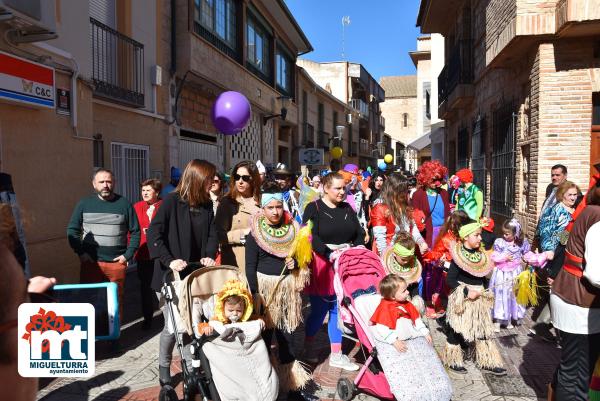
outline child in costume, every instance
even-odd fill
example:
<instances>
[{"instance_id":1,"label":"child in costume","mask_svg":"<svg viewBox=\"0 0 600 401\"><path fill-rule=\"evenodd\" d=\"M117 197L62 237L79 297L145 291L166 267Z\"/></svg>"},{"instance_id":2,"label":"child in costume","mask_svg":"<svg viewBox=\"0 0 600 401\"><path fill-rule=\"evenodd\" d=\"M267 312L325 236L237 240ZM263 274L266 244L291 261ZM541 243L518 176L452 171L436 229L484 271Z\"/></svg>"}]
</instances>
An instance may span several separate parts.
<instances>
[{"instance_id":1,"label":"child in costume","mask_svg":"<svg viewBox=\"0 0 600 401\"><path fill-rule=\"evenodd\" d=\"M459 187L456 208L458 210L464 210L469 216L473 220L477 221L482 217L484 202L483 192L478 186L473 183L474 178L473 173L470 169L461 169L456 174L461 183L460 189Z\"/></svg>"},{"instance_id":2,"label":"child in costume","mask_svg":"<svg viewBox=\"0 0 600 401\"><path fill-rule=\"evenodd\" d=\"M502 226L503 237L495 240L491 258L495 266L489 285L494 294L494 298L493 317L495 321L495 331L499 333L501 325L505 325L507 329L513 328L512 321L519 325L524 317L525 311L525 307L517 303L515 294L513 290L514 282L515 278L522 272L522 259L525 254L530 251L530 245L527 239L521 238L521 224L514 218L510 220L506 220Z\"/></svg>"},{"instance_id":3,"label":"child in costume","mask_svg":"<svg viewBox=\"0 0 600 401\"><path fill-rule=\"evenodd\" d=\"M506 375L506 370L502 367L503 362L495 343L491 338L494 328L490 312L493 305L493 294L484 289L485 276L492 270L493 266L486 253L481 250L481 225L477 222L471 220L466 224L460 227L459 232L460 241L453 243L450 248L452 259L447 276L446 282L451 292L448 299L447 316L447 341L443 354L444 364L457 373L467 373L464 363L463 351L460 343L464 341L475 343L475 362L478 367L496 375Z\"/></svg>"},{"instance_id":4,"label":"child in costume","mask_svg":"<svg viewBox=\"0 0 600 401\"><path fill-rule=\"evenodd\" d=\"M442 401L449 400L452 394L450 381L432 345L432 339L428 329L423 322L415 306L408 300L409 296L408 286L406 280L396 274L388 274L379 284L379 291L382 297L381 301L370 319L375 339L379 357L384 369L391 390L397 401ZM429 385L422 385L425 380Z\"/></svg>"},{"instance_id":5,"label":"child in costume","mask_svg":"<svg viewBox=\"0 0 600 401\"><path fill-rule=\"evenodd\" d=\"M415 254L416 244L411 235L401 230L398 234L393 245L384 251L381 257L385 271L389 274L395 274L402 278L406 281L411 301L422 316L425 312L425 305L423 300L419 293L419 283L422 279L422 266Z\"/></svg>"},{"instance_id":6,"label":"child in costume","mask_svg":"<svg viewBox=\"0 0 600 401\"><path fill-rule=\"evenodd\" d=\"M302 320L302 303L301 292L309 281L309 273L308 264L312 256L312 247L310 243L310 227L301 228L289 212L284 211L283 195L276 183L266 182L263 186L263 192L261 196L261 211L252 218L250 233L246 238L246 275L260 315L265 317L266 327L262 337L270 350L274 338L278 345L276 369L282 391L288 392L288 399L301 399L300 391L312 377L297 360L292 345L293 335Z\"/></svg>"},{"instance_id":7,"label":"child in costume","mask_svg":"<svg viewBox=\"0 0 600 401\"><path fill-rule=\"evenodd\" d=\"M245 284L238 280L232 280L227 281L216 296L214 302L214 312L206 314L211 316L209 322L200 322L197 324L198 332L203 335L211 335L218 328L228 324L248 321L252 315L253 309L253 302L252 297Z\"/></svg>"}]
</instances>

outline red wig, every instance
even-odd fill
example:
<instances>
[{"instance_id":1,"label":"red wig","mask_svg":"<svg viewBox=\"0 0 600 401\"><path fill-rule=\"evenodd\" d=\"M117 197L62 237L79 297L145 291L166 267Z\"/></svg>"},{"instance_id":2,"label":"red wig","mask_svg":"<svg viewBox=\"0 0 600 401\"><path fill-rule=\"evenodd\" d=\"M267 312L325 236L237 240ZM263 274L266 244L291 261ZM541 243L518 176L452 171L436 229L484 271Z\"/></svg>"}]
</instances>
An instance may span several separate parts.
<instances>
[{"instance_id":1,"label":"red wig","mask_svg":"<svg viewBox=\"0 0 600 401\"><path fill-rule=\"evenodd\" d=\"M456 175L462 183L472 183L473 181L473 174L471 170L469 169L462 169L457 172L456 171Z\"/></svg>"},{"instance_id":2,"label":"red wig","mask_svg":"<svg viewBox=\"0 0 600 401\"><path fill-rule=\"evenodd\" d=\"M424 163L418 170L416 177L418 185L423 186L427 186L433 182L435 178L440 178L442 181L448 174L448 169L437 160L429 161Z\"/></svg>"}]
</instances>

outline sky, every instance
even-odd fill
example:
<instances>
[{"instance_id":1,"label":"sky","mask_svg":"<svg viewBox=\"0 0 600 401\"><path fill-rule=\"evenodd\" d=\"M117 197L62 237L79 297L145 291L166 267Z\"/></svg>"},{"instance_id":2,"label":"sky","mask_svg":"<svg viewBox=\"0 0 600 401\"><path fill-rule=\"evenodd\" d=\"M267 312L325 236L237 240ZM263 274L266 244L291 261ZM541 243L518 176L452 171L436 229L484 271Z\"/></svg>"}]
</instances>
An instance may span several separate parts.
<instances>
[{"instance_id":1,"label":"sky","mask_svg":"<svg viewBox=\"0 0 600 401\"><path fill-rule=\"evenodd\" d=\"M419 28L415 27L420 0L284 0L315 50L301 57L314 61L322 62L342 60L342 17L350 16L350 25L345 27L345 59L352 62L361 63L377 81L383 76L416 74L416 70L407 52L416 50L416 38L420 35Z\"/></svg>"}]
</instances>

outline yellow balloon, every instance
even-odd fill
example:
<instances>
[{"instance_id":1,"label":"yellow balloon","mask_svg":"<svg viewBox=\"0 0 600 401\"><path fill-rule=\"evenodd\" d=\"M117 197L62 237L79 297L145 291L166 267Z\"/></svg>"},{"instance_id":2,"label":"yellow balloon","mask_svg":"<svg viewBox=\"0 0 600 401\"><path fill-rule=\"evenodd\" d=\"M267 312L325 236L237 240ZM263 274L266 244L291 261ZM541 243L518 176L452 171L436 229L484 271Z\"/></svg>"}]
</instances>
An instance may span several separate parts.
<instances>
[{"instance_id":1,"label":"yellow balloon","mask_svg":"<svg viewBox=\"0 0 600 401\"><path fill-rule=\"evenodd\" d=\"M342 148L340 147L334 147L330 150L330 154L333 159L338 159L342 156L343 152Z\"/></svg>"},{"instance_id":2,"label":"yellow balloon","mask_svg":"<svg viewBox=\"0 0 600 401\"><path fill-rule=\"evenodd\" d=\"M386 154L384 157L384 161L389 164L393 162L393 156L390 154Z\"/></svg>"}]
</instances>

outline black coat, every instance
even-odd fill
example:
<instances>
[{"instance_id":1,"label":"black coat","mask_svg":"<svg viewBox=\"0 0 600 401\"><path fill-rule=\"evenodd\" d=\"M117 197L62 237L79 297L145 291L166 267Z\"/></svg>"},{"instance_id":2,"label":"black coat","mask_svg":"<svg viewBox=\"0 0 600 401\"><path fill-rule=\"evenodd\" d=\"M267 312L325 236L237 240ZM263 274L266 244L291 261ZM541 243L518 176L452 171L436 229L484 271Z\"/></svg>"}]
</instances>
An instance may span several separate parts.
<instances>
[{"instance_id":1,"label":"black coat","mask_svg":"<svg viewBox=\"0 0 600 401\"><path fill-rule=\"evenodd\" d=\"M168 269L169 264L176 259L181 259L189 262L192 254L193 240L189 203L180 200L178 193L171 193L165 197L161 206L152 220L147 232L147 240L150 256L155 261L152 282L152 288L158 291L162 285L164 272ZM199 207L201 220L200 249L195 253L201 255L201 258L208 257L215 259L218 243L215 229L212 202ZM182 279L192 271L189 267L179 273Z\"/></svg>"}]
</instances>

